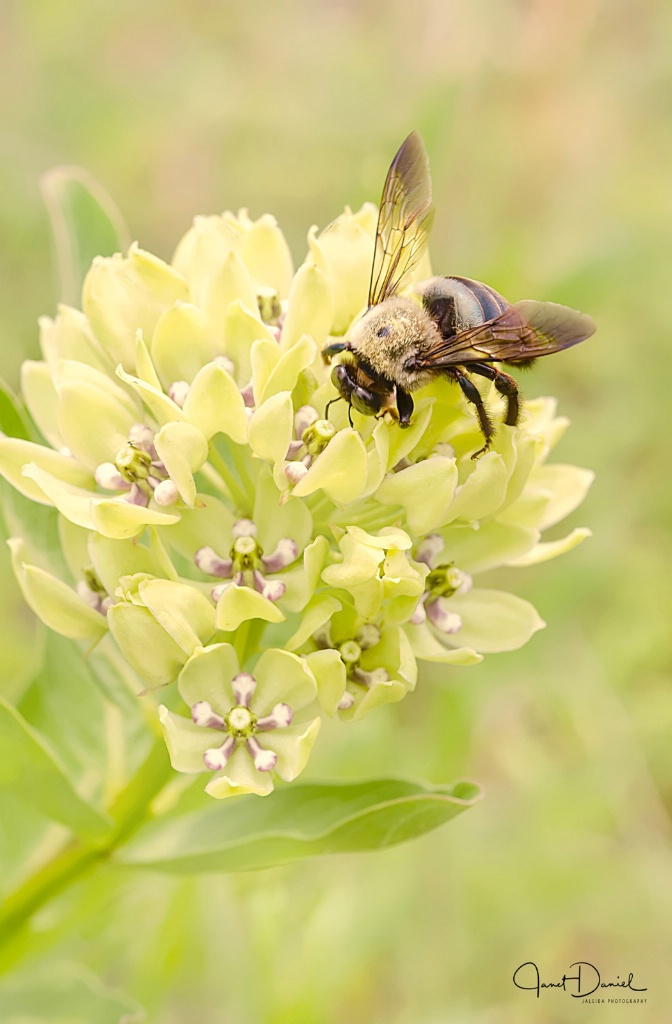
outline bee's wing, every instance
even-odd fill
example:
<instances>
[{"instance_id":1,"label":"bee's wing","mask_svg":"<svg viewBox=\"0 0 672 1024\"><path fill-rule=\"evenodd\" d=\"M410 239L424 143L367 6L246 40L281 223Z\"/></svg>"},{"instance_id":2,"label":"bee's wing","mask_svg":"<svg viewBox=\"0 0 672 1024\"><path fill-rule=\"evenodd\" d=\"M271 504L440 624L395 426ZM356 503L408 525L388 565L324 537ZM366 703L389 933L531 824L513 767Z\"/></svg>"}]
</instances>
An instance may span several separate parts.
<instances>
[{"instance_id":1,"label":"bee's wing","mask_svg":"<svg viewBox=\"0 0 672 1024\"><path fill-rule=\"evenodd\" d=\"M573 309L555 303L532 300L523 300L510 306L498 317L485 323L476 325L434 345L417 360L418 368L439 368L476 361L523 361L559 351L577 344L592 335L596 328L590 317Z\"/></svg>"},{"instance_id":2,"label":"bee's wing","mask_svg":"<svg viewBox=\"0 0 672 1024\"><path fill-rule=\"evenodd\" d=\"M425 250L433 218L431 181L428 158L420 135L413 131L401 146L391 165L386 178L380 205L368 302L370 306L381 302L396 292L403 278L419 261Z\"/></svg>"}]
</instances>

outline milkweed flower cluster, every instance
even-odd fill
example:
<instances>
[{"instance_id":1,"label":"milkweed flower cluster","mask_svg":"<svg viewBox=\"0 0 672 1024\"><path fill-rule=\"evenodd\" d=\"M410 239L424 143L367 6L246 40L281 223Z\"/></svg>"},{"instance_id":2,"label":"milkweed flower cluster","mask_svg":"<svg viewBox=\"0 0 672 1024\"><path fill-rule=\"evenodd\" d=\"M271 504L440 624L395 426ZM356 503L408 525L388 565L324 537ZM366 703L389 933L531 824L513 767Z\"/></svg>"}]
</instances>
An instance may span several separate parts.
<instances>
[{"instance_id":1,"label":"milkweed flower cluster","mask_svg":"<svg viewBox=\"0 0 672 1024\"><path fill-rule=\"evenodd\" d=\"M51 629L90 646L109 634L147 689L177 684L177 693L159 713L173 767L180 772L203 772L212 796L271 792L275 779L293 780L305 767L323 715L358 721L380 705L403 700L416 687L419 662L473 665L486 653L513 650L544 625L532 605L507 592L479 586L479 574L501 565L531 565L567 551L589 533L576 529L563 539L545 542L541 534L580 504L592 477L588 471L547 461L566 424L550 398L527 402L519 427L500 426L492 450L476 461L470 457L482 444L472 409L453 385L441 380L420 391L411 427L402 431L389 412L377 419L355 415L352 429L343 402L324 409L335 393L319 351L331 335L344 333L365 306L377 210L368 204L355 214L348 210L321 234L311 228L307 258L295 273L285 238L270 215L253 222L245 212L197 218L169 264L133 245L126 255L95 259L83 286L82 312L62 305L55 318L40 321L42 358L23 365L22 390L28 408L46 443L0 437L0 473L29 500L56 508L67 575L54 573L19 535L10 540L13 567L27 603ZM501 415L500 398L492 391L485 399Z\"/></svg>"}]
</instances>

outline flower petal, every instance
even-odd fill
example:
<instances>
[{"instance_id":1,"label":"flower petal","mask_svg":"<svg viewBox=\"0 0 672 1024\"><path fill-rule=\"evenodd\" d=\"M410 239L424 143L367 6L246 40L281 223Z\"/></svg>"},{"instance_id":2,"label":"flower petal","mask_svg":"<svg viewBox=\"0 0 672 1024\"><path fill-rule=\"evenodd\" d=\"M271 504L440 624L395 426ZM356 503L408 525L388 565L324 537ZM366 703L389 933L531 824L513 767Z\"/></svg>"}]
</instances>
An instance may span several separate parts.
<instances>
[{"instance_id":1,"label":"flower petal","mask_svg":"<svg viewBox=\"0 0 672 1024\"><path fill-rule=\"evenodd\" d=\"M248 752L244 746L240 744L234 752L224 769L216 773L204 789L208 794L218 799L245 794L268 795L273 789L272 773L257 771Z\"/></svg>"},{"instance_id":2,"label":"flower petal","mask_svg":"<svg viewBox=\"0 0 672 1024\"><path fill-rule=\"evenodd\" d=\"M305 497L321 489L333 500L341 504L347 504L358 497L366 485L368 466L366 449L359 433L352 429L347 429L338 432L329 443L326 448L315 460L306 474L295 487L293 493L297 497Z\"/></svg>"},{"instance_id":3,"label":"flower petal","mask_svg":"<svg viewBox=\"0 0 672 1024\"><path fill-rule=\"evenodd\" d=\"M469 521L478 520L496 513L503 503L507 493L508 479L505 461L495 452L488 452L475 463L472 471L463 484L457 488L454 498L448 510L443 526L459 518Z\"/></svg>"},{"instance_id":4,"label":"flower petal","mask_svg":"<svg viewBox=\"0 0 672 1024\"><path fill-rule=\"evenodd\" d=\"M196 649L209 641L215 630L215 613L213 605L195 586L163 579L146 579L139 583L138 590L142 601L157 621L187 655L192 655Z\"/></svg>"},{"instance_id":5,"label":"flower petal","mask_svg":"<svg viewBox=\"0 0 672 1024\"><path fill-rule=\"evenodd\" d=\"M108 623L113 636L128 663L152 688L167 685L176 678L186 660L187 656L157 621L147 608L134 604L121 602L112 606L108 612Z\"/></svg>"},{"instance_id":6,"label":"flower petal","mask_svg":"<svg viewBox=\"0 0 672 1024\"><path fill-rule=\"evenodd\" d=\"M181 422L186 418L182 410L175 402L156 387L137 377L125 372L121 364L116 367L116 375L122 380L133 388L159 425L171 422Z\"/></svg>"},{"instance_id":7,"label":"flower petal","mask_svg":"<svg viewBox=\"0 0 672 1024\"><path fill-rule=\"evenodd\" d=\"M455 594L449 600L451 610L460 616L463 624L459 632L455 634L456 641L479 652L486 653L515 650L524 645L535 632L545 627L544 622L530 603L512 594L504 592L475 588L466 595Z\"/></svg>"},{"instance_id":8,"label":"flower petal","mask_svg":"<svg viewBox=\"0 0 672 1024\"><path fill-rule=\"evenodd\" d=\"M226 318L231 303L237 301L251 314L258 316L257 297L248 270L237 254L231 250L220 266L211 273L204 287L201 305L211 332L217 338L224 338Z\"/></svg>"},{"instance_id":9,"label":"flower petal","mask_svg":"<svg viewBox=\"0 0 672 1024\"><path fill-rule=\"evenodd\" d=\"M21 390L26 406L41 433L50 445L58 451L64 444L58 425L58 396L53 382L51 369L46 362L26 360L21 367Z\"/></svg>"},{"instance_id":10,"label":"flower petal","mask_svg":"<svg viewBox=\"0 0 672 1024\"><path fill-rule=\"evenodd\" d=\"M234 648L228 643L218 643L194 652L183 668L178 681L178 689L183 699L190 707L200 701L207 701L218 714L225 716L235 703L231 682L240 669Z\"/></svg>"},{"instance_id":11,"label":"flower petal","mask_svg":"<svg viewBox=\"0 0 672 1024\"><path fill-rule=\"evenodd\" d=\"M259 717L268 714L276 703L287 703L294 712L312 703L317 698L317 688L315 679L304 659L281 649L270 648L264 651L255 665L253 673L258 685L251 700L251 708Z\"/></svg>"},{"instance_id":12,"label":"flower petal","mask_svg":"<svg viewBox=\"0 0 672 1024\"><path fill-rule=\"evenodd\" d=\"M240 248L240 255L251 276L256 287L263 286L275 289L280 297L287 297L293 274L293 262L289 248L282 232L278 226L276 218L269 214L264 214L256 222L252 222L243 236Z\"/></svg>"},{"instance_id":13,"label":"flower petal","mask_svg":"<svg viewBox=\"0 0 672 1024\"><path fill-rule=\"evenodd\" d=\"M283 487L284 475L282 471L285 457L293 433L293 409L290 392L282 392L273 396L255 411L249 422L249 443L255 455L273 463L276 485ZM278 468L280 472L280 479L278 482Z\"/></svg>"},{"instance_id":14,"label":"flower petal","mask_svg":"<svg viewBox=\"0 0 672 1024\"><path fill-rule=\"evenodd\" d=\"M195 376L183 407L185 417L198 428L208 440L216 434L221 432L239 445L247 442L248 422L244 400L233 378L224 367L215 362L209 362Z\"/></svg>"},{"instance_id":15,"label":"flower petal","mask_svg":"<svg viewBox=\"0 0 672 1024\"><path fill-rule=\"evenodd\" d=\"M41 504L52 504L51 500L35 480L23 473L23 468L31 463L64 483L85 487L93 485L93 479L89 471L72 457L62 454L44 446L18 438L0 436L0 473L11 485L28 498Z\"/></svg>"},{"instance_id":16,"label":"flower petal","mask_svg":"<svg viewBox=\"0 0 672 1024\"><path fill-rule=\"evenodd\" d=\"M93 336L86 317L82 312L64 304L59 304L57 316L53 319L45 316L39 318L41 351L51 370L55 370L58 362L64 359L84 363L109 375L112 368L111 361L102 351Z\"/></svg>"},{"instance_id":17,"label":"flower petal","mask_svg":"<svg viewBox=\"0 0 672 1024\"><path fill-rule=\"evenodd\" d=\"M329 621L336 612L340 611L342 607L341 602L334 597L324 593L315 596L304 609L301 616L301 624L294 634L285 643L285 649L289 651L295 651L308 641L310 637Z\"/></svg>"},{"instance_id":18,"label":"flower petal","mask_svg":"<svg viewBox=\"0 0 672 1024\"><path fill-rule=\"evenodd\" d=\"M285 616L276 605L256 591L246 586L241 586L231 583L223 592L217 604L216 617L216 625L218 629L228 632L236 630L242 622L257 618L271 622L281 622L285 620Z\"/></svg>"},{"instance_id":19,"label":"flower petal","mask_svg":"<svg viewBox=\"0 0 672 1024\"><path fill-rule=\"evenodd\" d=\"M481 572L507 564L524 555L536 545L540 536L538 530L507 522L492 521L481 525L477 530L470 527L452 528L445 532L445 542L441 560L452 563L471 574Z\"/></svg>"},{"instance_id":20,"label":"flower petal","mask_svg":"<svg viewBox=\"0 0 672 1024\"><path fill-rule=\"evenodd\" d=\"M263 746L276 754L277 758L274 770L279 777L288 782L294 780L305 768L321 725L320 718L316 718L306 723L298 723L279 730L274 730L263 735Z\"/></svg>"},{"instance_id":21,"label":"flower petal","mask_svg":"<svg viewBox=\"0 0 672 1024\"><path fill-rule=\"evenodd\" d=\"M70 587L41 568L25 562L25 544L20 538L11 538L7 541L11 554L12 566L25 600L34 613L51 629L71 639L84 640L98 640L108 629L106 617L91 607Z\"/></svg>"},{"instance_id":22,"label":"flower petal","mask_svg":"<svg viewBox=\"0 0 672 1024\"><path fill-rule=\"evenodd\" d=\"M314 341L307 334L303 334L292 347L286 349L269 375L262 392L261 401L265 401L273 395L285 391L293 391L301 373L311 365L317 355L317 349Z\"/></svg>"},{"instance_id":23,"label":"flower petal","mask_svg":"<svg viewBox=\"0 0 672 1024\"><path fill-rule=\"evenodd\" d=\"M207 771L203 758L205 750L221 739L222 734L214 730L197 726L191 719L170 711L165 706L160 705L158 711L164 737L168 750L172 767L177 771L187 773L199 773Z\"/></svg>"},{"instance_id":24,"label":"flower petal","mask_svg":"<svg viewBox=\"0 0 672 1024\"><path fill-rule=\"evenodd\" d=\"M445 664L470 665L476 664L483 660L481 655L469 647L449 647L439 641L436 635L425 622L419 625L410 625L406 627L405 631L415 658L424 661Z\"/></svg>"},{"instance_id":25,"label":"flower petal","mask_svg":"<svg viewBox=\"0 0 672 1024\"><path fill-rule=\"evenodd\" d=\"M185 301L189 298L187 282L175 270L153 255L140 249L135 244L130 247L127 258L118 254L110 258L97 257L85 279L83 289L83 308L96 338L115 363L121 363L131 370L135 367L135 339L137 328L141 329L145 338L151 341L155 325L162 313L177 300Z\"/></svg>"},{"instance_id":26,"label":"flower petal","mask_svg":"<svg viewBox=\"0 0 672 1024\"><path fill-rule=\"evenodd\" d=\"M375 233L374 204L366 204L356 215L348 208L326 229L316 238L314 228L309 234L309 242L312 258L325 273L332 288L334 299L333 321L330 330L336 334L344 334L356 315L366 308Z\"/></svg>"},{"instance_id":27,"label":"flower petal","mask_svg":"<svg viewBox=\"0 0 672 1024\"><path fill-rule=\"evenodd\" d=\"M457 485L458 473L455 459L442 456L436 456L417 463L386 478L374 496L376 500L386 505L400 505L404 508L410 528L420 536L444 524L450 515L449 510Z\"/></svg>"},{"instance_id":28,"label":"flower petal","mask_svg":"<svg viewBox=\"0 0 672 1024\"><path fill-rule=\"evenodd\" d=\"M155 545L151 549L131 539L123 540L109 538L97 533L89 534L88 547L89 558L103 586L108 593L114 593L119 580L123 576L131 576L139 573L176 579L177 575L174 568L163 551Z\"/></svg>"},{"instance_id":29,"label":"flower petal","mask_svg":"<svg viewBox=\"0 0 672 1024\"><path fill-rule=\"evenodd\" d=\"M318 347L323 346L331 327L333 316L333 303L331 290L328 280L322 271L312 264L305 264L296 272L289 295L287 311L282 329L281 344L282 351L286 351L299 341L302 335L309 335Z\"/></svg>"},{"instance_id":30,"label":"flower petal","mask_svg":"<svg viewBox=\"0 0 672 1024\"><path fill-rule=\"evenodd\" d=\"M151 356L164 389L177 380L184 380L191 383L199 370L218 354L215 338L202 311L198 307L186 302L178 301L164 312L157 322L151 342Z\"/></svg>"},{"instance_id":31,"label":"flower petal","mask_svg":"<svg viewBox=\"0 0 672 1024\"><path fill-rule=\"evenodd\" d=\"M316 681L319 701L326 714L332 717L336 714L337 708L346 688L346 668L337 650L327 649L313 652L303 656Z\"/></svg>"},{"instance_id":32,"label":"flower petal","mask_svg":"<svg viewBox=\"0 0 672 1024\"><path fill-rule=\"evenodd\" d=\"M201 468L208 458L208 444L201 431L190 423L168 423L155 435L154 442L158 456L165 466L167 472L177 488L182 499L189 507L193 507L196 499L196 486L193 474Z\"/></svg>"},{"instance_id":33,"label":"flower petal","mask_svg":"<svg viewBox=\"0 0 672 1024\"><path fill-rule=\"evenodd\" d=\"M554 558L571 550L584 540L592 535L592 531L586 528L575 528L566 537L553 541L540 543L526 554L507 563L517 567L523 567L541 563Z\"/></svg>"},{"instance_id":34,"label":"flower petal","mask_svg":"<svg viewBox=\"0 0 672 1024\"><path fill-rule=\"evenodd\" d=\"M90 504L90 513L91 527L109 538L122 540L137 536L148 526L166 526L179 522L179 515L166 513L153 509L133 504L122 499L103 499L95 498ZM55 502L60 511L67 516L65 508ZM86 525L84 522L77 525Z\"/></svg>"},{"instance_id":35,"label":"flower petal","mask_svg":"<svg viewBox=\"0 0 672 1024\"><path fill-rule=\"evenodd\" d=\"M530 482L533 487L550 492L551 497L539 526L543 530L555 524L573 512L584 499L594 479L594 472L570 465L553 464L536 467L530 475Z\"/></svg>"},{"instance_id":36,"label":"flower petal","mask_svg":"<svg viewBox=\"0 0 672 1024\"><path fill-rule=\"evenodd\" d=\"M58 413L59 432L65 443L78 460L93 469L102 462L114 460L118 450L127 444L130 429L141 418L141 406L104 374L84 364L65 360L58 363L53 377L59 400Z\"/></svg>"},{"instance_id":37,"label":"flower petal","mask_svg":"<svg viewBox=\"0 0 672 1024\"><path fill-rule=\"evenodd\" d=\"M236 370L236 381L241 386L245 386L250 380L252 371L250 353L254 342L260 339L268 339L273 341L274 337L258 316L245 309L240 301L235 301L230 304L225 317L224 330L225 353L233 360Z\"/></svg>"}]
</instances>

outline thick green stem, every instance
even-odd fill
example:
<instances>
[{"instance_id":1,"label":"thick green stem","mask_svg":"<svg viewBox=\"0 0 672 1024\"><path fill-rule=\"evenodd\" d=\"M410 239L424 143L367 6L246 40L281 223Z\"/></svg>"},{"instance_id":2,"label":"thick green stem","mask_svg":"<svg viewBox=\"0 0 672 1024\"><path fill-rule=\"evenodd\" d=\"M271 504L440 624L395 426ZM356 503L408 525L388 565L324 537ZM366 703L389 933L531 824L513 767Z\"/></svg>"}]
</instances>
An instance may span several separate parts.
<instances>
[{"instance_id":1,"label":"thick green stem","mask_svg":"<svg viewBox=\"0 0 672 1024\"><path fill-rule=\"evenodd\" d=\"M115 826L102 842L95 844L78 839L72 841L4 901L0 913L0 950L16 939L20 931L43 905L71 885L82 879L87 873L103 861L151 816L150 806L153 799L170 778L170 765L163 740L157 740L144 763L125 788L118 793L109 810ZM6 968L17 958L18 950L14 953L4 951L2 967Z\"/></svg>"}]
</instances>

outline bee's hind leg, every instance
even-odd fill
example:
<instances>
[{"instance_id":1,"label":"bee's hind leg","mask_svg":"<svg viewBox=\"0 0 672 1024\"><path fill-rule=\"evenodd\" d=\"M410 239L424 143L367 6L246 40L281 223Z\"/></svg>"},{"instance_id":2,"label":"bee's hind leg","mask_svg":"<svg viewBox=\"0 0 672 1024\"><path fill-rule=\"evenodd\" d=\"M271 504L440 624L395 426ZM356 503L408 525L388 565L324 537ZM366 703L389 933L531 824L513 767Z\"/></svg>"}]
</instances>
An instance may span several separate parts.
<instances>
[{"instance_id":1,"label":"bee's hind leg","mask_svg":"<svg viewBox=\"0 0 672 1024\"><path fill-rule=\"evenodd\" d=\"M520 394L518 384L513 377L485 363L473 363L468 366L470 371L492 380L497 391L507 399L507 411L504 423L513 426L517 425L520 413Z\"/></svg>"},{"instance_id":2,"label":"bee's hind leg","mask_svg":"<svg viewBox=\"0 0 672 1024\"><path fill-rule=\"evenodd\" d=\"M399 426L405 428L409 426L414 407L413 399L410 393L404 390L397 385L395 389L397 410L399 415Z\"/></svg>"},{"instance_id":3,"label":"bee's hind leg","mask_svg":"<svg viewBox=\"0 0 672 1024\"><path fill-rule=\"evenodd\" d=\"M468 401L475 405L480 427L485 439L485 445L471 456L473 460L488 451L495 431L480 394L474 383L460 370L456 368L451 368L450 376L456 380Z\"/></svg>"}]
</instances>

